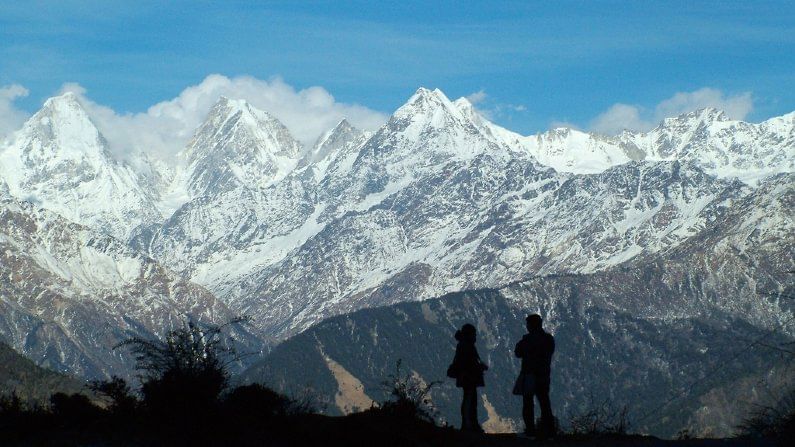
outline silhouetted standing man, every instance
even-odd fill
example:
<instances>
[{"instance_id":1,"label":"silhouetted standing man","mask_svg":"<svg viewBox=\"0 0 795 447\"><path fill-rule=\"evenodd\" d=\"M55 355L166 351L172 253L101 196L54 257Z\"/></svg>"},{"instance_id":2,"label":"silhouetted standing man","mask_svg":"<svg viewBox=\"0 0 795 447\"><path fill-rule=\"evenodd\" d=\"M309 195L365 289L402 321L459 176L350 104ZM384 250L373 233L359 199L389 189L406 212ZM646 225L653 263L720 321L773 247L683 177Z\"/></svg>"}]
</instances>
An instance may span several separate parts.
<instances>
[{"instance_id":1,"label":"silhouetted standing man","mask_svg":"<svg viewBox=\"0 0 795 447\"><path fill-rule=\"evenodd\" d=\"M551 362L555 347L554 339L552 335L544 331L542 327L542 318L537 314L531 314L526 319L526 327L528 332L515 346L515 356L522 359L521 372L514 389L514 394L523 395L523 418L525 425L525 434L529 436L536 436L534 413L534 396L538 399L541 411L541 429L538 435L545 437L552 434L554 423L549 394L550 386Z\"/></svg>"}]
</instances>

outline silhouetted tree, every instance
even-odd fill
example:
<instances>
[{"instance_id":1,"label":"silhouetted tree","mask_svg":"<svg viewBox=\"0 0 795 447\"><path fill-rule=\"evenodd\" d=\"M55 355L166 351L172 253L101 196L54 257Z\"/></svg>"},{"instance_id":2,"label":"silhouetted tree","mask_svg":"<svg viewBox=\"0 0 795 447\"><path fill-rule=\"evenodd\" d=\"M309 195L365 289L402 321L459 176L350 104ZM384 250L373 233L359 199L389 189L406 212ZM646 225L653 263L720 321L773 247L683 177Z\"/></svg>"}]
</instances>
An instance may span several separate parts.
<instances>
[{"instance_id":1,"label":"silhouetted tree","mask_svg":"<svg viewBox=\"0 0 795 447\"><path fill-rule=\"evenodd\" d=\"M221 392L227 387L229 376L227 366L241 358L234 349L232 336L224 335L223 330L233 324L244 322L247 318L238 318L223 325L202 327L192 321L185 323L183 327L168 332L163 340L148 340L140 338L132 338L121 343L116 347L128 347L134 355L142 386L141 390L144 406L147 410L167 419L196 419L216 410Z\"/></svg>"},{"instance_id":2,"label":"silhouetted tree","mask_svg":"<svg viewBox=\"0 0 795 447\"><path fill-rule=\"evenodd\" d=\"M16 392L12 392L10 396L0 395L0 415L6 416L19 414L23 411L23 407L22 402Z\"/></svg>"},{"instance_id":3,"label":"silhouetted tree","mask_svg":"<svg viewBox=\"0 0 795 447\"><path fill-rule=\"evenodd\" d=\"M131 414L135 409L138 403L138 399L133 395L126 381L120 377L112 376L110 380L97 380L90 382L89 387L94 392L100 397L105 399L107 404L107 409L113 413L125 415Z\"/></svg>"}]
</instances>

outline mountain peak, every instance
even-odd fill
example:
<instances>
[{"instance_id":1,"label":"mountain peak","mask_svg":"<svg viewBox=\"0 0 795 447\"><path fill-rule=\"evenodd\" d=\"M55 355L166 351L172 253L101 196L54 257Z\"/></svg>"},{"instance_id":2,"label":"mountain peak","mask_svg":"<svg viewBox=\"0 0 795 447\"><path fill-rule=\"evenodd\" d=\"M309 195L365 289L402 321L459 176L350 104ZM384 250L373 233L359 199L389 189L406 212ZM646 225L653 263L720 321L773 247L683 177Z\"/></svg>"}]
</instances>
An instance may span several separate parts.
<instances>
[{"instance_id":1,"label":"mountain peak","mask_svg":"<svg viewBox=\"0 0 795 447\"><path fill-rule=\"evenodd\" d=\"M17 144L39 151L43 157L45 153L56 154L60 157L76 159L86 156L99 160L109 156L107 143L91 119L88 113L80 102L77 95L70 91L59 96L52 97L46 100L41 109L34 114L25 124L17 136Z\"/></svg>"},{"instance_id":2,"label":"mountain peak","mask_svg":"<svg viewBox=\"0 0 795 447\"><path fill-rule=\"evenodd\" d=\"M432 90L428 88L420 86L415 92L413 96L432 97L440 95L438 94L445 95L437 88Z\"/></svg>"},{"instance_id":3,"label":"mountain peak","mask_svg":"<svg viewBox=\"0 0 795 447\"><path fill-rule=\"evenodd\" d=\"M463 117L462 113L450 100L443 92L438 89L430 90L421 86L409 99L406 103L399 108L393 113L392 118L400 121L407 120L413 121L425 119L420 117L430 118L436 116L437 120L443 115L452 115L458 118Z\"/></svg>"},{"instance_id":4,"label":"mountain peak","mask_svg":"<svg viewBox=\"0 0 795 447\"><path fill-rule=\"evenodd\" d=\"M15 135L13 141L0 155L0 175L6 180L11 194L53 211L71 220L85 224L122 239L127 237L131 229L144 222L149 223L161 217L151 207L149 196L143 191L129 166L114 159L105 140L74 93L66 93L47 100L41 109L33 115Z\"/></svg>"},{"instance_id":5,"label":"mountain peak","mask_svg":"<svg viewBox=\"0 0 795 447\"><path fill-rule=\"evenodd\" d=\"M72 92L67 92L58 96L48 98L44 103L42 107L34 116L39 115L56 115L62 117L70 116L84 120L90 120L88 114L83 106L80 102L78 96Z\"/></svg>"},{"instance_id":6,"label":"mountain peak","mask_svg":"<svg viewBox=\"0 0 795 447\"><path fill-rule=\"evenodd\" d=\"M440 90L438 89L431 90L421 86L411 97L405 104L420 108L424 108L442 105L452 106L452 104L448 97Z\"/></svg>"},{"instance_id":7,"label":"mountain peak","mask_svg":"<svg viewBox=\"0 0 795 447\"><path fill-rule=\"evenodd\" d=\"M231 132L235 134L245 133L248 139L259 140L274 140L274 143L286 143L285 150L296 155L300 152L300 144L295 141L285 126L276 118L265 111L252 106L249 102L243 99L234 99L221 95L218 100L210 110L204 122L197 130L194 138L200 138L205 135Z\"/></svg>"},{"instance_id":8,"label":"mountain peak","mask_svg":"<svg viewBox=\"0 0 795 447\"><path fill-rule=\"evenodd\" d=\"M339 152L344 150L357 142L363 142L362 137L366 134L352 125L344 118L331 129L322 134L316 141L311 149L299 163L299 167L325 160L330 162L333 158L337 157Z\"/></svg>"},{"instance_id":9,"label":"mountain peak","mask_svg":"<svg viewBox=\"0 0 795 447\"><path fill-rule=\"evenodd\" d=\"M73 92L69 91L60 95L48 98L44 104L44 108L51 104L56 103L76 103L79 105L78 95Z\"/></svg>"},{"instance_id":10,"label":"mountain peak","mask_svg":"<svg viewBox=\"0 0 795 447\"><path fill-rule=\"evenodd\" d=\"M356 129L349 122L346 118L342 118L338 123L332 130L331 133L342 132L347 132Z\"/></svg>"},{"instance_id":11,"label":"mountain peak","mask_svg":"<svg viewBox=\"0 0 795 447\"><path fill-rule=\"evenodd\" d=\"M302 151L300 143L295 140L285 126L277 119L266 112L256 108L243 99L232 99L222 95L209 112L207 117L181 155L188 162L188 190L193 197L203 195L211 191L221 192L242 185L249 188L262 187L285 176L295 165Z\"/></svg>"},{"instance_id":12,"label":"mountain peak","mask_svg":"<svg viewBox=\"0 0 795 447\"><path fill-rule=\"evenodd\" d=\"M708 119L716 121L725 121L729 120L729 118L724 111L713 107L706 107L701 109L697 110L697 113L700 113L700 117L703 119Z\"/></svg>"},{"instance_id":13,"label":"mountain peak","mask_svg":"<svg viewBox=\"0 0 795 447\"><path fill-rule=\"evenodd\" d=\"M665 118L661 124L661 126L675 126L690 125L697 126L702 123L709 124L716 122L732 121L723 110L711 107L706 107L689 112L683 113L675 117Z\"/></svg>"},{"instance_id":14,"label":"mountain peak","mask_svg":"<svg viewBox=\"0 0 795 447\"><path fill-rule=\"evenodd\" d=\"M313 147L312 153L316 152L323 147L330 144L334 144L339 140L355 138L362 133L362 132L350 124L347 119L343 118L331 129L327 131L318 138Z\"/></svg>"},{"instance_id":15,"label":"mountain peak","mask_svg":"<svg viewBox=\"0 0 795 447\"><path fill-rule=\"evenodd\" d=\"M217 115L221 116L230 117L238 113L241 113L251 117L249 120L260 121L277 121L275 118L265 111L258 109L250 104L249 102L243 99L234 99L222 95L211 109L209 116Z\"/></svg>"},{"instance_id":16,"label":"mountain peak","mask_svg":"<svg viewBox=\"0 0 795 447\"><path fill-rule=\"evenodd\" d=\"M473 109L474 107L472 103L465 97L461 97L452 102L459 109Z\"/></svg>"}]
</instances>

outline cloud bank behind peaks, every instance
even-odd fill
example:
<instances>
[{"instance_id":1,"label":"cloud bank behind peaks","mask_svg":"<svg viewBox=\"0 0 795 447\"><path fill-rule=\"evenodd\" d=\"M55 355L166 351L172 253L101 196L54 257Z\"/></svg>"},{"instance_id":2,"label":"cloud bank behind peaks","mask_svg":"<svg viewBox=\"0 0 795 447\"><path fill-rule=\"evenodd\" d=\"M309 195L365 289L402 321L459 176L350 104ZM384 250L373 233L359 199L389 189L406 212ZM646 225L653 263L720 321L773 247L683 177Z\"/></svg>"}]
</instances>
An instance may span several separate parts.
<instances>
[{"instance_id":1,"label":"cloud bank behind peaks","mask_svg":"<svg viewBox=\"0 0 795 447\"><path fill-rule=\"evenodd\" d=\"M71 91L78 95L81 101L117 156L124 157L135 152L144 151L158 158L168 159L182 149L205 118L211 107L223 96L235 99L243 99L280 120L290 131L294 137L306 146L311 146L319 136L345 118L355 126L364 130L375 130L387 120L386 115L363 106L337 102L327 90L318 86L297 90L279 78L263 80L248 76L230 78L222 75L215 74L207 77L200 83L184 89L177 97L151 106L146 112L131 114L120 114L110 108L95 103L88 98L84 89L79 84L64 84L62 92Z\"/></svg>"},{"instance_id":2,"label":"cloud bank behind peaks","mask_svg":"<svg viewBox=\"0 0 795 447\"><path fill-rule=\"evenodd\" d=\"M753 99L750 91L738 95L728 96L719 90L711 88L702 88L691 92L679 92L657 104L651 111L638 106L619 103L615 104L594 118L588 126L591 131L612 135L619 133L624 130L645 131L652 129L664 118L671 117L703 108L710 107L724 111L728 117L732 119L743 120L753 109Z\"/></svg>"}]
</instances>

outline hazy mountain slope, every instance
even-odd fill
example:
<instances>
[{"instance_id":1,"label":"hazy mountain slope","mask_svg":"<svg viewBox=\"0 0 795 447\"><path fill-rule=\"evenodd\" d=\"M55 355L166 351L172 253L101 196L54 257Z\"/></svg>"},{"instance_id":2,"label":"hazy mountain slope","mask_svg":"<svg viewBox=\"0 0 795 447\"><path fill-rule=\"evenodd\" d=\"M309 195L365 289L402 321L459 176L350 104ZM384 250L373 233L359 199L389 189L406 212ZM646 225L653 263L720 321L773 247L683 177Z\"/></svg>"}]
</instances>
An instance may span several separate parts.
<instances>
[{"instance_id":1,"label":"hazy mountain slope","mask_svg":"<svg viewBox=\"0 0 795 447\"><path fill-rule=\"evenodd\" d=\"M202 287L184 280L152 259L137 252L112 237L68 221L53 213L13 199L1 199L0 205L0 264L0 337L14 348L42 365L57 370L92 377L110 374L129 374L132 365L129 356L111 349L119 342L133 335L151 337L181 323L188 317L207 323L222 323L235 316L228 308ZM242 331L241 340L257 351L261 345L257 338Z\"/></svg>"},{"instance_id":2,"label":"hazy mountain slope","mask_svg":"<svg viewBox=\"0 0 795 447\"><path fill-rule=\"evenodd\" d=\"M7 345L0 341L0 395L7 397L15 394L24 402L47 403L51 395L57 392L71 393L88 392L83 382L72 377L39 367L29 359L17 353Z\"/></svg>"},{"instance_id":3,"label":"hazy mountain slope","mask_svg":"<svg viewBox=\"0 0 795 447\"><path fill-rule=\"evenodd\" d=\"M671 283L666 289L643 287L644 280L666 272L650 267L634 281L602 274L556 278L520 284L502 290L458 293L435 300L365 310L329 319L281 344L264 360L245 374L246 380L263 381L284 390L311 387L333 403L346 390L331 371L330 360L363 384L363 393L377 401L386 397L381 381L394 371L395 362L400 358L408 371L415 371L424 381L445 380L431 397L444 419L457 424L460 394L443 374L454 352L453 331L467 321L478 326L480 355L491 367L486 377L485 398L498 416L513 419L515 426L520 427L520 401L509 393L520 364L512 355L513 345L523 334L523 318L527 312L541 310L557 340L557 351L553 367L553 403L557 415L564 421L570 414L587 410L607 400L616 407L627 405L635 430L671 437L684 427L697 434L725 437L750 407L735 406L731 413L707 396L749 394L749 390L733 388L739 378L754 384L781 360L777 352L757 347L740 352L752 340L763 335L766 343L777 344L794 339L754 328L736 315L721 313L706 319L703 315L652 318L632 315L637 309L632 307L618 308L597 302L608 293L596 297L591 294L609 282L611 295L628 302L666 296L684 284ZM714 411L721 414L706 421L700 415ZM656 408L675 395L676 401L662 408ZM486 420L488 414L481 405L481 420Z\"/></svg>"}]
</instances>

